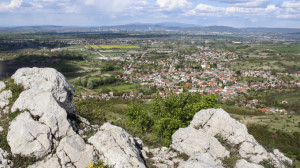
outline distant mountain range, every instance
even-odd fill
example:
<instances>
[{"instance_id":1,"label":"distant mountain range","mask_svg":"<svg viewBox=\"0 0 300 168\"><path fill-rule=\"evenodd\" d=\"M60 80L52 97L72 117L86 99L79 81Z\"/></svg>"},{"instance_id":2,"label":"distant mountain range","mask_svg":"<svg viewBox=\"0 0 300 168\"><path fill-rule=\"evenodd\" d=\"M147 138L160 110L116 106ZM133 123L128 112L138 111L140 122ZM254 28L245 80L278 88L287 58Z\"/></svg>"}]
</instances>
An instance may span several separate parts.
<instances>
[{"instance_id":1,"label":"distant mountain range","mask_svg":"<svg viewBox=\"0 0 300 168\"><path fill-rule=\"evenodd\" d=\"M273 28L257 27L241 28L237 28L225 26L202 26L191 24L180 23L172 22L164 22L155 24L149 23L136 23L124 25L105 26L95 27L90 27L68 26L54 26L50 25L38 26L30 26L8 27L0 27L0 32L23 31L100 31L98 30L105 31L112 30L145 32L148 31L177 31L190 32L219 33L241 33L245 34L250 33L256 33L265 34L269 33L280 34L300 34L300 28Z\"/></svg>"}]
</instances>

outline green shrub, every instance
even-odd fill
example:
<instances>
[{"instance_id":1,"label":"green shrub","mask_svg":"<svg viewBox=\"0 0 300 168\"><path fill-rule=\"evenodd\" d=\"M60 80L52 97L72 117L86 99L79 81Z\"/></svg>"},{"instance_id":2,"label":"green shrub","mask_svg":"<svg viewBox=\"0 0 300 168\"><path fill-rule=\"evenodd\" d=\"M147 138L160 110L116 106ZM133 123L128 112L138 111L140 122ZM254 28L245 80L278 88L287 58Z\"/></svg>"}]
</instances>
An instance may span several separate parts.
<instances>
[{"instance_id":1,"label":"green shrub","mask_svg":"<svg viewBox=\"0 0 300 168\"><path fill-rule=\"evenodd\" d=\"M128 122L136 126L139 132L150 131L155 136L161 139L162 145L169 146L172 141L171 137L178 128L188 126L190 121L192 120L195 114L202 109L212 108L215 105L217 97L216 95L201 96L197 93L193 94L189 93L184 93L179 95L171 94L165 99L158 95L151 104L152 109L147 108L142 104L136 103L128 106L126 113L127 118Z\"/></svg>"},{"instance_id":2,"label":"green shrub","mask_svg":"<svg viewBox=\"0 0 300 168\"><path fill-rule=\"evenodd\" d=\"M90 163L88 166L88 168L113 168L107 165L102 161L97 161L93 163Z\"/></svg>"}]
</instances>

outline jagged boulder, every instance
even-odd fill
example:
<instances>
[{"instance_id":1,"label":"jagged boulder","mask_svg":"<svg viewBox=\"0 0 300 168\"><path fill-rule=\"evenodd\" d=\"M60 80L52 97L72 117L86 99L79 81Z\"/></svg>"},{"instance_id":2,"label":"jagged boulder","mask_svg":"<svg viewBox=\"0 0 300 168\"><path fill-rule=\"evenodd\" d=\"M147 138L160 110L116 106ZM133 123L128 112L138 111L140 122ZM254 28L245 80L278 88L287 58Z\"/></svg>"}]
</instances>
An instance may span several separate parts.
<instances>
[{"instance_id":1,"label":"jagged boulder","mask_svg":"<svg viewBox=\"0 0 300 168\"><path fill-rule=\"evenodd\" d=\"M127 133L124 129L110 124L111 123L105 123L100 127L100 131L98 131L95 135L88 139L88 142L94 146L100 155L100 159L109 165L118 168L130 168L134 167L139 168L144 168L146 167L142 158L141 153L137 146L138 146L133 137Z\"/></svg>"},{"instance_id":2,"label":"jagged boulder","mask_svg":"<svg viewBox=\"0 0 300 168\"><path fill-rule=\"evenodd\" d=\"M69 113L74 113L75 109L72 100L74 94L74 90L73 86L69 83L63 75L56 70L52 68L39 68L33 67L35 68L22 68L17 70L13 76L12 74L12 78L16 84L21 84L26 90L33 89L39 91L44 91L51 92L55 98L58 103Z\"/></svg>"},{"instance_id":3,"label":"jagged boulder","mask_svg":"<svg viewBox=\"0 0 300 168\"><path fill-rule=\"evenodd\" d=\"M50 153L53 146L52 138L50 128L45 125L39 123L34 120L31 116L29 112L24 112L19 115L11 123L7 137L8 144L10 145L12 153L15 154L19 154L23 156L41 158L45 156L49 153Z\"/></svg>"},{"instance_id":4,"label":"jagged boulder","mask_svg":"<svg viewBox=\"0 0 300 168\"><path fill-rule=\"evenodd\" d=\"M214 160L222 159L223 158L227 156L229 156L229 152L223 147L217 139L213 137L201 130L196 130L196 129L192 127L188 127L186 128L181 128L175 132L172 136L172 141L171 148L172 148L178 151L186 154L190 156L195 156L201 154L207 153L211 155Z\"/></svg>"},{"instance_id":5,"label":"jagged boulder","mask_svg":"<svg viewBox=\"0 0 300 168\"><path fill-rule=\"evenodd\" d=\"M60 160L62 165L64 166L71 165L75 167L81 168L82 167L87 167L87 165L93 161L94 161L94 156L95 154L93 146L85 143L83 139L78 135L74 135L72 136L68 136L64 138L60 141L59 145L56 150L57 150L56 154Z\"/></svg>"},{"instance_id":6,"label":"jagged boulder","mask_svg":"<svg viewBox=\"0 0 300 168\"><path fill-rule=\"evenodd\" d=\"M257 142L253 136L248 133L246 126L242 124L236 120L230 117L228 113L222 109L205 109L207 110L202 110L196 114L190 124L190 126L203 131L212 136L220 135L222 138L227 140L231 145L239 147L239 154L244 158L250 158L251 161L255 163L259 163L265 160L269 160L277 167L284 167L283 163L287 161L287 162L292 163L292 161L285 157L279 157L284 154L279 155L277 150L277 155L272 154L274 153L269 153Z\"/></svg>"},{"instance_id":7,"label":"jagged boulder","mask_svg":"<svg viewBox=\"0 0 300 168\"><path fill-rule=\"evenodd\" d=\"M67 114L65 110L60 106L51 92L47 91L39 91L33 89L27 90L26 90L22 92L12 107L12 111L21 110L19 111L28 110L32 116L36 118L37 122L41 123L47 126L51 129L51 133L56 137L54 138L59 138L63 137L67 135L74 135L74 132L68 120L67 119Z\"/></svg>"}]
</instances>

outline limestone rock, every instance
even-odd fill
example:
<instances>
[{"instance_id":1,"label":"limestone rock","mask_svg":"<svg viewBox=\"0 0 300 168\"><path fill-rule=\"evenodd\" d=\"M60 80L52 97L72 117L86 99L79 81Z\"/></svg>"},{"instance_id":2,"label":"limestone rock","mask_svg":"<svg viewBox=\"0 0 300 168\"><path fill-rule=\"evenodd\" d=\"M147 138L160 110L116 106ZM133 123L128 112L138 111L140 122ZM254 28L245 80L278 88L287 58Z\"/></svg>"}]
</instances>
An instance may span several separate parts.
<instances>
[{"instance_id":1,"label":"limestone rock","mask_svg":"<svg viewBox=\"0 0 300 168\"><path fill-rule=\"evenodd\" d=\"M243 142L240 146L239 153L243 158L250 158L250 160L256 163L258 163L264 160L268 160L269 156L268 158L269 155L265 149L260 145L257 143L252 143L245 141L247 142Z\"/></svg>"},{"instance_id":2,"label":"limestone rock","mask_svg":"<svg viewBox=\"0 0 300 168\"><path fill-rule=\"evenodd\" d=\"M0 168L9 168L13 166L13 165L12 161L7 159L8 153L9 152L5 151L0 148Z\"/></svg>"},{"instance_id":3,"label":"limestone rock","mask_svg":"<svg viewBox=\"0 0 300 168\"><path fill-rule=\"evenodd\" d=\"M23 156L28 156L39 158L41 158L47 155L51 151L52 147L52 138L50 128L45 125L39 123L34 120L28 112L24 112L20 114L12 121L8 131L7 140L13 154L19 154Z\"/></svg>"},{"instance_id":4,"label":"limestone rock","mask_svg":"<svg viewBox=\"0 0 300 168\"><path fill-rule=\"evenodd\" d=\"M250 163L243 159L241 159L237 161L235 167L236 168L265 168L262 166L254 163Z\"/></svg>"},{"instance_id":5,"label":"limestone rock","mask_svg":"<svg viewBox=\"0 0 300 168\"><path fill-rule=\"evenodd\" d=\"M54 156L50 155L51 156L45 157L47 158L43 160L38 162L33 165L28 166L28 168L61 168L59 161L57 157L58 156Z\"/></svg>"},{"instance_id":6,"label":"limestone rock","mask_svg":"<svg viewBox=\"0 0 300 168\"><path fill-rule=\"evenodd\" d=\"M223 166L219 163L217 163L213 157L208 153L204 153L202 154L196 155L192 157L188 160L186 162L182 162L179 166L178 168L223 168Z\"/></svg>"},{"instance_id":7,"label":"limestone rock","mask_svg":"<svg viewBox=\"0 0 300 168\"><path fill-rule=\"evenodd\" d=\"M4 109L5 107L9 105L9 98L13 97L12 96L12 92L10 90L6 90L0 93L0 109Z\"/></svg>"},{"instance_id":8,"label":"limestone rock","mask_svg":"<svg viewBox=\"0 0 300 168\"><path fill-rule=\"evenodd\" d=\"M137 145L133 137L130 135L123 129L119 127L111 125L110 123L106 123L100 127L100 131L98 131L95 135L88 139L88 142L92 144L100 154L100 158L107 164L116 168L130 168L134 167L139 168L144 168L146 167L142 158L141 159L141 154L137 147Z\"/></svg>"},{"instance_id":9,"label":"limestone rock","mask_svg":"<svg viewBox=\"0 0 300 168\"><path fill-rule=\"evenodd\" d=\"M65 110L58 104L56 100L53 96L52 93L47 91L43 92L37 91L33 89L29 89L31 90L26 90L22 92L12 107L12 111L16 111L18 108L21 112L23 110L27 110L31 113L30 114L37 118L38 118L38 122L42 123L51 128L51 132L56 138L63 137L67 135L74 135L75 133L67 119L67 114Z\"/></svg>"},{"instance_id":10,"label":"limestone rock","mask_svg":"<svg viewBox=\"0 0 300 168\"><path fill-rule=\"evenodd\" d=\"M52 93L55 98L66 111L70 113L74 113L75 111L74 104L73 106L72 100L74 93L74 89L73 87L60 72L52 68L39 68L33 67L35 68L24 68L18 69L14 75L11 77L15 80L13 81L17 84L20 84L24 86L24 89L33 89L39 91L47 91Z\"/></svg>"},{"instance_id":11,"label":"limestone rock","mask_svg":"<svg viewBox=\"0 0 300 168\"><path fill-rule=\"evenodd\" d=\"M6 88L6 86L4 82L2 81L0 81L0 92Z\"/></svg>"},{"instance_id":12,"label":"limestone rock","mask_svg":"<svg viewBox=\"0 0 300 168\"><path fill-rule=\"evenodd\" d=\"M172 137L172 142L171 147L180 152L185 153L190 156L193 156L201 154L208 153L215 159L221 159L227 156L229 156L229 152L223 147L217 139L213 137L201 130L196 130L196 129L192 127L189 127L185 128L181 128L174 133Z\"/></svg>"},{"instance_id":13,"label":"limestone rock","mask_svg":"<svg viewBox=\"0 0 300 168\"><path fill-rule=\"evenodd\" d=\"M3 127L0 126L0 132L4 131L3 130Z\"/></svg>"},{"instance_id":14,"label":"limestone rock","mask_svg":"<svg viewBox=\"0 0 300 168\"><path fill-rule=\"evenodd\" d=\"M57 150L57 155L61 162L61 164L66 166L69 165L73 165L74 167L81 168L87 167L90 162L94 161L94 149L92 145L86 144L82 138L78 135L72 135L74 136L69 136L64 138L61 140L59 145L56 150Z\"/></svg>"},{"instance_id":15,"label":"limestone rock","mask_svg":"<svg viewBox=\"0 0 300 168\"><path fill-rule=\"evenodd\" d=\"M230 143L235 144L239 144L245 141L255 141L253 137L249 135L247 129L245 125L240 123L236 120L230 117L230 116L227 112L222 109L208 109L206 110L201 110L200 112L196 113L193 119L190 124L192 126L199 129L203 130L209 134L213 136L220 134L223 138L228 140Z\"/></svg>"},{"instance_id":16,"label":"limestone rock","mask_svg":"<svg viewBox=\"0 0 300 168\"><path fill-rule=\"evenodd\" d=\"M177 165L182 162L184 162L184 160L178 156L179 154L180 153L176 151L165 147L161 147L163 148L150 149L150 151L148 151L152 154L151 158L149 155L149 159L150 159L154 162L153 165L159 168L167 167L168 168L172 168L177 166L174 165ZM144 158L146 158L145 155Z\"/></svg>"},{"instance_id":17,"label":"limestone rock","mask_svg":"<svg viewBox=\"0 0 300 168\"><path fill-rule=\"evenodd\" d=\"M264 160L271 160L274 165L278 167L284 167L283 162L285 162L286 157L276 157L273 153L269 153L257 142L253 136L249 134L245 125L230 117L228 113L222 109L205 109L207 110L202 110L196 114L190 124L190 126L203 131L212 136L219 135L223 138L227 140L230 144L235 146L239 146L239 154L244 158L250 158L251 162L258 163Z\"/></svg>"}]
</instances>

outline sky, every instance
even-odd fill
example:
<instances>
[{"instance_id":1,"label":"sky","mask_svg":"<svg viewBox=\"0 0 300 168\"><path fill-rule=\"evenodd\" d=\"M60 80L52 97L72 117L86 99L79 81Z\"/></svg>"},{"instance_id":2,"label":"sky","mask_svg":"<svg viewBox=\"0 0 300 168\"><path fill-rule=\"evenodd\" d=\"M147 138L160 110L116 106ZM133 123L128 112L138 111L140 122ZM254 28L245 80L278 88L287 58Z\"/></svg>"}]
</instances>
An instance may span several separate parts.
<instances>
[{"instance_id":1,"label":"sky","mask_svg":"<svg viewBox=\"0 0 300 168\"><path fill-rule=\"evenodd\" d=\"M21 26L44 25L75 26L96 26L119 25L135 23L150 23L173 22L193 24L201 26L210 26L215 25L237 27L277 27L300 28L300 0L0 0L0 26Z\"/></svg>"}]
</instances>

